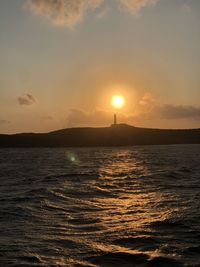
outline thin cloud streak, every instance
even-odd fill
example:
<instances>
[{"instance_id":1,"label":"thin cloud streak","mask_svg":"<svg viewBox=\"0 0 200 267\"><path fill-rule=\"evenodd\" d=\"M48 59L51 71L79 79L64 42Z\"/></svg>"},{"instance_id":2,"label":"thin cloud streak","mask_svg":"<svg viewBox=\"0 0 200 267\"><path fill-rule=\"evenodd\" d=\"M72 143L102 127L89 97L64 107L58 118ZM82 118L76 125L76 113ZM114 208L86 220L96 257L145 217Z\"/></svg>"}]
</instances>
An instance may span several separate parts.
<instances>
[{"instance_id":1,"label":"thin cloud streak","mask_svg":"<svg viewBox=\"0 0 200 267\"><path fill-rule=\"evenodd\" d=\"M130 12L133 13L137 13L140 9L145 7L148 6L156 4L159 1L157 0L119 0L120 5L120 9L125 9Z\"/></svg>"},{"instance_id":2,"label":"thin cloud streak","mask_svg":"<svg viewBox=\"0 0 200 267\"><path fill-rule=\"evenodd\" d=\"M79 109L71 109L69 114L67 118L68 123L68 127L72 127L77 126L84 125L88 126L101 125L109 124L111 121L113 115L109 112L101 110L96 110L91 112L87 112Z\"/></svg>"}]
</instances>

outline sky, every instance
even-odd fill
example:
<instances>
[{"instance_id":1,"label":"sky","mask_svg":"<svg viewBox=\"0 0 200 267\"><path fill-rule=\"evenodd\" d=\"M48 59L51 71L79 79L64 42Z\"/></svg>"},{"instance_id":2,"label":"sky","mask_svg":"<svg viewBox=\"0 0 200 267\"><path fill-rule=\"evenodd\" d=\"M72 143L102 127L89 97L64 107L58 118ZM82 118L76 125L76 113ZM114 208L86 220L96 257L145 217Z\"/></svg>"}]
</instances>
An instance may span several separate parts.
<instances>
[{"instance_id":1,"label":"sky","mask_svg":"<svg viewBox=\"0 0 200 267\"><path fill-rule=\"evenodd\" d=\"M200 26L200 0L67 0L0 0L0 133L37 132L46 132L69 127L100 127L109 126L113 120L113 114L117 112L118 122L125 123L139 127L164 128L200 128L200 122ZM115 110L110 103L111 97L116 94L121 94L125 100L125 106L119 110Z\"/></svg>"}]
</instances>

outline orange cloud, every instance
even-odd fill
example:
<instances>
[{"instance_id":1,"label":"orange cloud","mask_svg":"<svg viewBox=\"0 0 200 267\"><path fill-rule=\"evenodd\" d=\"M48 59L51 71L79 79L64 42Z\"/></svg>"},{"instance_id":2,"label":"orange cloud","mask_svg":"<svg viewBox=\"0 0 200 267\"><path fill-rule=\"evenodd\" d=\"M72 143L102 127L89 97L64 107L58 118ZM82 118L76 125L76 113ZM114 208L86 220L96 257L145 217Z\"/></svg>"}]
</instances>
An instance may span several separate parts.
<instances>
[{"instance_id":1,"label":"orange cloud","mask_svg":"<svg viewBox=\"0 0 200 267\"><path fill-rule=\"evenodd\" d=\"M43 16L47 18L51 21L56 25L65 26L71 27L81 20L88 11L96 8L102 4L105 0L27 0L29 9L35 14ZM120 9L125 9L132 13L135 13L142 8L146 6L154 4L158 2L158 0L116 0L116 3L120 4ZM102 12L104 13L100 13L96 16L101 18L104 17L108 10L108 8Z\"/></svg>"},{"instance_id":2,"label":"orange cloud","mask_svg":"<svg viewBox=\"0 0 200 267\"><path fill-rule=\"evenodd\" d=\"M200 120L200 107L188 106L181 106L169 104L165 105L161 105L159 106L152 103L151 108L139 110L137 114L126 114L120 113L116 116L118 116L118 123L126 123L134 125L137 124L142 124L148 122L146 121L166 120L170 121L177 120L177 121L190 119L195 120ZM82 110L76 109L72 109L69 114L67 118L68 123L68 127L78 127L82 126L86 127L103 126L110 126L113 122L113 113L103 110L96 110L91 112L87 112Z\"/></svg>"},{"instance_id":3,"label":"orange cloud","mask_svg":"<svg viewBox=\"0 0 200 267\"><path fill-rule=\"evenodd\" d=\"M146 92L139 102L139 104L144 106L147 105L152 105L155 101L155 100L152 95L151 93L147 92Z\"/></svg>"},{"instance_id":4,"label":"orange cloud","mask_svg":"<svg viewBox=\"0 0 200 267\"><path fill-rule=\"evenodd\" d=\"M39 15L42 15L51 20L54 24L62 26L71 26L75 24L79 21L81 20L84 15L89 9L93 9L97 7L103 1L101 0L30 0L28 5L31 10L35 13Z\"/></svg>"}]
</instances>

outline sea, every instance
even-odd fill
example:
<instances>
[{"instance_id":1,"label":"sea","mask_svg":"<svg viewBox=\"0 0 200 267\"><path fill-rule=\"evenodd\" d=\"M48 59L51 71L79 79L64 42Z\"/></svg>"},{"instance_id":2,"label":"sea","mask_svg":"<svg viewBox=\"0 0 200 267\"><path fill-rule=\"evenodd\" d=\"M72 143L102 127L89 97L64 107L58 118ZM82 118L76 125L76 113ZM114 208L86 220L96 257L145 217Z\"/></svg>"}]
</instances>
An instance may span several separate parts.
<instances>
[{"instance_id":1,"label":"sea","mask_svg":"<svg viewBox=\"0 0 200 267\"><path fill-rule=\"evenodd\" d=\"M200 267L200 145L172 145L170 146L146 146L87 148L42 148L0 149L0 267L7 267L22 266L59 267L67 266L72 267L124 267L132 266L145 267Z\"/></svg>"}]
</instances>

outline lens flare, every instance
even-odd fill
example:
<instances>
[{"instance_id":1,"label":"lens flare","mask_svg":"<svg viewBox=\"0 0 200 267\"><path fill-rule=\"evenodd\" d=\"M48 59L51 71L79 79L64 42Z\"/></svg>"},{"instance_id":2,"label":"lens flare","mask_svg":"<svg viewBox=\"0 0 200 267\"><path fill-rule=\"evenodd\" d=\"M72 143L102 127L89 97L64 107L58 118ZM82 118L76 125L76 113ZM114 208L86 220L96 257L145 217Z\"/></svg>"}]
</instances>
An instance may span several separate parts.
<instances>
[{"instance_id":1,"label":"lens flare","mask_svg":"<svg viewBox=\"0 0 200 267\"><path fill-rule=\"evenodd\" d=\"M76 154L70 151L68 151L67 153L66 151L66 155L68 162L70 162L72 164L79 165L80 162Z\"/></svg>"}]
</instances>

